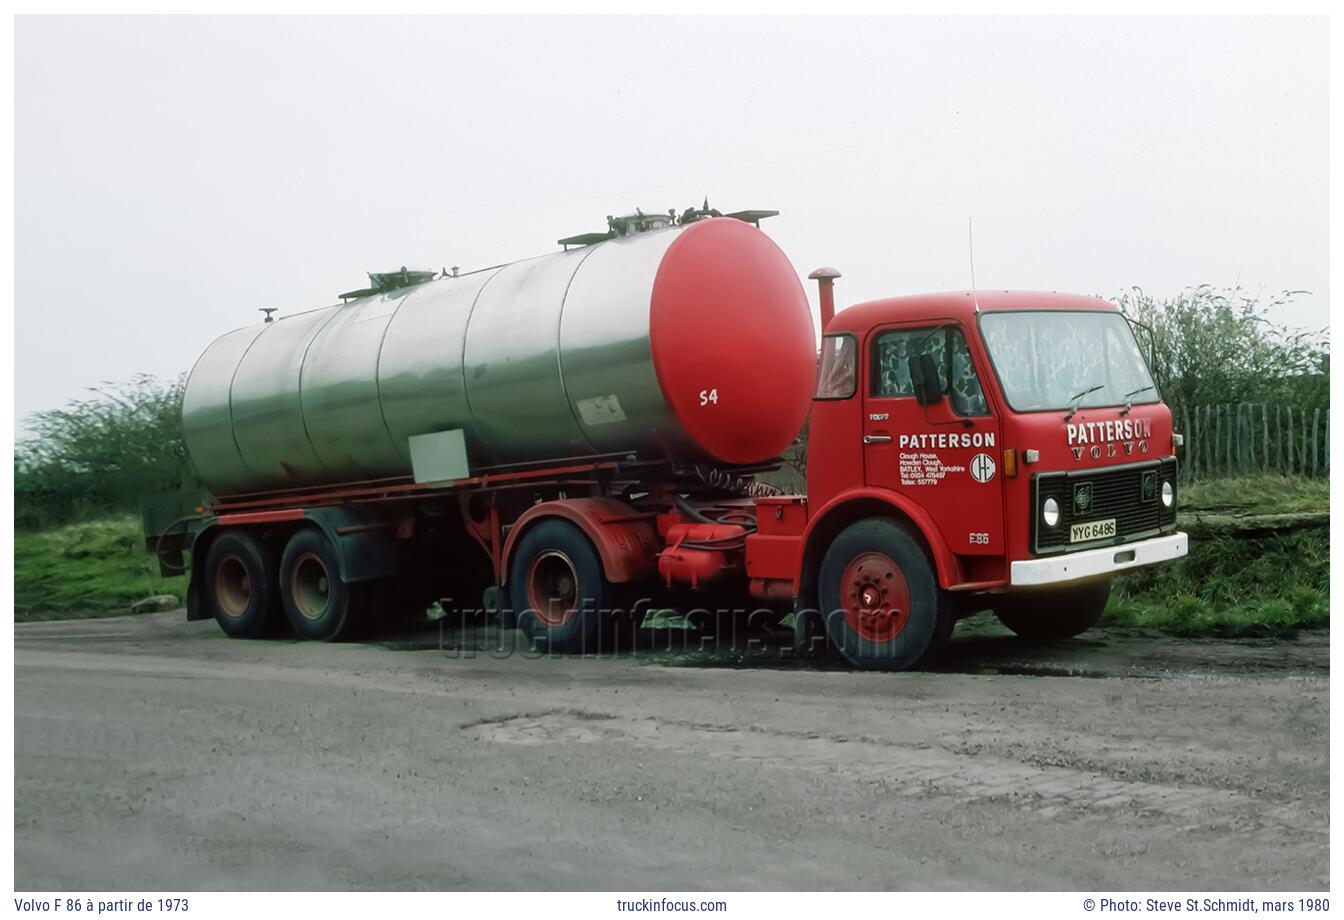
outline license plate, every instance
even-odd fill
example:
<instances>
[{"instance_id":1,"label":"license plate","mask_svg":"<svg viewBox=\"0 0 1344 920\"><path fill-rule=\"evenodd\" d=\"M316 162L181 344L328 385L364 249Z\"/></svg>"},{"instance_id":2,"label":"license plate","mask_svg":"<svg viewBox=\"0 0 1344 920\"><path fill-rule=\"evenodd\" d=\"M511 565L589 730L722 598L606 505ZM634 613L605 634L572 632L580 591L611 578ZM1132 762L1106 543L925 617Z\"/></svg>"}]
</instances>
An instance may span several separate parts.
<instances>
[{"instance_id":1,"label":"license plate","mask_svg":"<svg viewBox=\"0 0 1344 920\"><path fill-rule=\"evenodd\" d=\"M1070 525L1070 542L1084 542L1116 536L1116 518Z\"/></svg>"}]
</instances>

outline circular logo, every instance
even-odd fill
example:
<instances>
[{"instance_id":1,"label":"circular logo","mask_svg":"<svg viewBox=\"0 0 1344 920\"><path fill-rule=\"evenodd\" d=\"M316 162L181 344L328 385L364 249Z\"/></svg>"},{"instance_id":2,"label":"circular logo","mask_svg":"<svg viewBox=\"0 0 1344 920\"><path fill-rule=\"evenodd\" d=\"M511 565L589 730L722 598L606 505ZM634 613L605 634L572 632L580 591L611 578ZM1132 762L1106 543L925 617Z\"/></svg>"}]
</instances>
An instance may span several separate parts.
<instances>
[{"instance_id":1,"label":"circular logo","mask_svg":"<svg viewBox=\"0 0 1344 920\"><path fill-rule=\"evenodd\" d=\"M1083 482L1075 485L1074 490L1074 503L1075 511L1079 513L1088 513L1091 507L1092 491L1092 484L1089 482Z\"/></svg>"},{"instance_id":2,"label":"circular logo","mask_svg":"<svg viewBox=\"0 0 1344 920\"><path fill-rule=\"evenodd\" d=\"M982 483L990 481L994 476L996 469L995 461L987 454L978 452L972 459L970 463L970 472L975 481Z\"/></svg>"}]
</instances>

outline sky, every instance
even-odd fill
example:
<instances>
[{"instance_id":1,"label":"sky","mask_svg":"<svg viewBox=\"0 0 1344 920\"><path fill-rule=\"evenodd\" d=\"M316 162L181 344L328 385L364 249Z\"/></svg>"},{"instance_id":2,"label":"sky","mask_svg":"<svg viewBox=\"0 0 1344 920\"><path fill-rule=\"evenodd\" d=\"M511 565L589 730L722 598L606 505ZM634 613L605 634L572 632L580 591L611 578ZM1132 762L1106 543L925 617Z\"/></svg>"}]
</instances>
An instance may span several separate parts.
<instances>
[{"instance_id":1,"label":"sky","mask_svg":"<svg viewBox=\"0 0 1344 920\"><path fill-rule=\"evenodd\" d=\"M16 417L60 406L101 382L184 372L217 334L259 320L262 306L288 313L336 302L335 294L365 285L365 271L482 267L555 250L557 238L605 228L605 215L710 204L722 210L779 209L764 226L803 276L822 264L839 269L838 306L905 293L971 287L971 233L976 287L1057 290L1113 296L1135 285L1162 297L1202 283L1260 293L1307 290L1274 319L1313 329L1328 325L1328 30L1325 18L976 18L125 18L18 17L15 32Z\"/></svg>"}]
</instances>

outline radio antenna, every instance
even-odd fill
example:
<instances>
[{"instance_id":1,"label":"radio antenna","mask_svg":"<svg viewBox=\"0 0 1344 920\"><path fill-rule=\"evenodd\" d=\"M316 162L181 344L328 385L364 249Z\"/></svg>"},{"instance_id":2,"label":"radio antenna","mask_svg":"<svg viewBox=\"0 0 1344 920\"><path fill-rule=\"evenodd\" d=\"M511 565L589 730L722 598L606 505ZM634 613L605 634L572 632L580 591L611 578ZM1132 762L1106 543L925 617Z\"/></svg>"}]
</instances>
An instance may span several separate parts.
<instances>
[{"instance_id":1,"label":"radio antenna","mask_svg":"<svg viewBox=\"0 0 1344 920\"><path fill-rule=\"evenodd\" d=\"M971 283L971 290L975 312L979 314L980 310L976 293L976 284L974 268L973 220L973 218L968 216L968 247Z\"/></svg>"}]
</instances>

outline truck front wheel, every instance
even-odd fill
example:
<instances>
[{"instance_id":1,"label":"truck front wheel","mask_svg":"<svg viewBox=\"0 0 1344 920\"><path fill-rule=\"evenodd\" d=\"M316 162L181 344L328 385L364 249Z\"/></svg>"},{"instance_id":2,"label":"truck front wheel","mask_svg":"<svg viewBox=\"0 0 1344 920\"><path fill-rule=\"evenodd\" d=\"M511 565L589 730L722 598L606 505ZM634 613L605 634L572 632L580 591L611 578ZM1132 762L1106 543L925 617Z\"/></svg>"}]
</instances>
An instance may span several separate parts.
<instances>
[{"instance_id":1,"label":"truck front wheel","mask_svg":"<svg viewBox=\"0 0 1344 920\"><path fill-rule=\"evenodd\" d=\"M832 645L852 663L860 668L897 671L912 668L941 648L951 633L954 620L929 559L919 542L900 523L884 518L869 518L852 524L840 533L826 552L820 569L819 592L826 631Z\"/></svg>"},{"instance_id":2,"label":"truck front wheel","mask_svg":"<svg viewBox=\"0 0 1344 920\"><path fill-rule=\"evenodd\" d=\"M214 540L206 554L205 569L205 596L212 615L223 632L231 638L255 638L269 632L279 619L279 606L275 589L276 581L275 562L263 543L254 535L242 530L226 530Z\"/></svg>"},{"instance_id":3,"label":"truck front wheel","mask_svg":"<svg viewBox=\"0 0 1344 920\"><path fill-rule=\"evenodd\" d=\"M1110 594L1111 579L1105 578L1063 586L1016 592L1004 596L995 603L994 612L1001 622L1020 637L1039 640L1065 639L1075 637L1095 625L1102 616Z\"/></svg>"}]
</instances>

